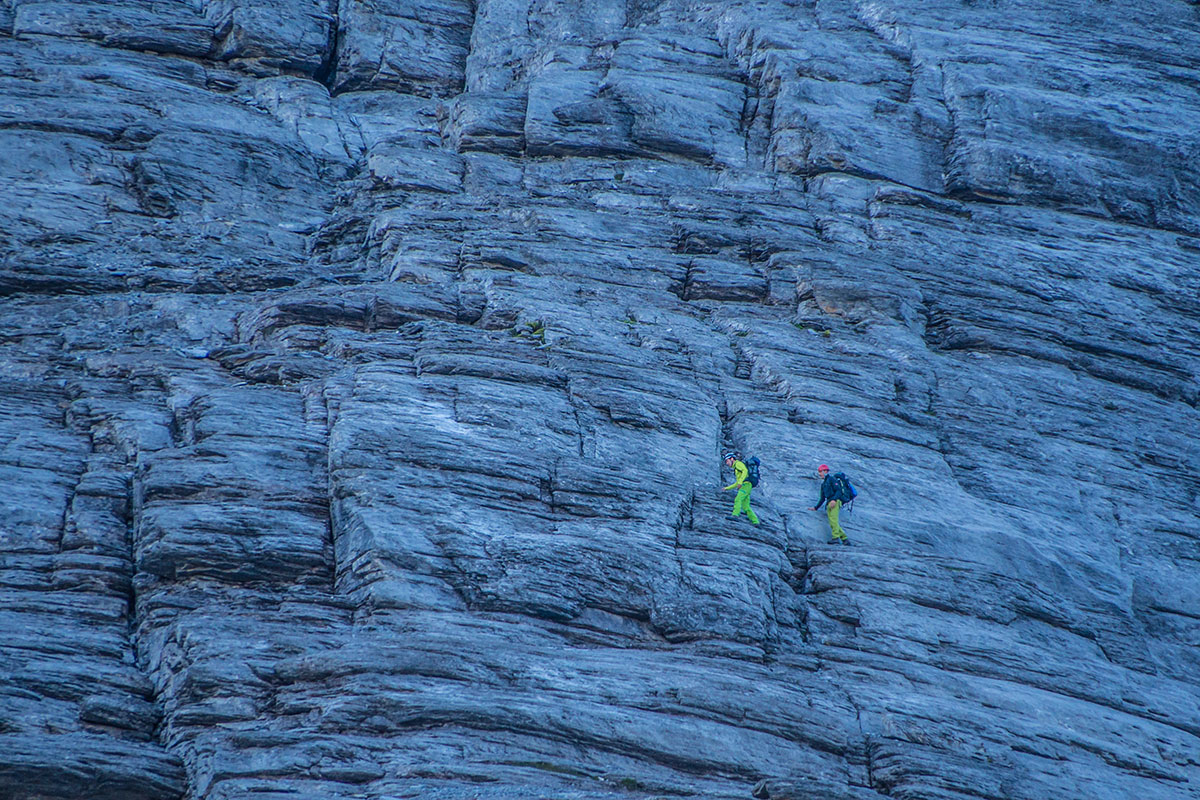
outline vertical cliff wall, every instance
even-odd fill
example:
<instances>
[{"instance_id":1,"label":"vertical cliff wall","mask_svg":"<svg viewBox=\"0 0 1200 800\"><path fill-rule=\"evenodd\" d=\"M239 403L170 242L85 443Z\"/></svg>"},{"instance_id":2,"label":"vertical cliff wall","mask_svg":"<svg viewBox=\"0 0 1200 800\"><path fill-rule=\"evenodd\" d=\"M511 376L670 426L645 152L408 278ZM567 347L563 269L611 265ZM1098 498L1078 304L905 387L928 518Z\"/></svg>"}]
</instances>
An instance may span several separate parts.
<instances>
[{"instance_id":1,"label":"vertical cliff wall","mask_svg":"<svg viewBox=\"0 0 1200 800\"><path fill-rule=\"evenodd\" d=\"M1200 348L1200 9L1183 0L732 0L407 0L0 0L0 797L27 800L704 797L1169 800L1200 795ZM731 520L718 455L730 446L763 459L759 528ZM831 547L812 472L820 461L851 473L863 493L846 522L854 547Z\"/></svg>"}]
</instances>

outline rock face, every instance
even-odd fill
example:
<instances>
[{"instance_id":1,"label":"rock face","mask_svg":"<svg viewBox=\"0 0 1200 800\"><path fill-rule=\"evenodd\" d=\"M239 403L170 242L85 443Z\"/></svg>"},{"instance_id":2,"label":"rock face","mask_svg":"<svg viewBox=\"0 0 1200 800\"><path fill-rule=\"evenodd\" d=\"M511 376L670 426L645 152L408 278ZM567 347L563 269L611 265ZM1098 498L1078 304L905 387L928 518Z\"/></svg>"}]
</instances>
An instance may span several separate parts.
<instances>
[{"instance_id":1,"label":"rock face","mask_svg":"<svg viewBox=\"0 0 1200 800\"><path fill-rule=\"evenodd\" d=\"M724 3L633 0L0 0L0 531L0 796L17 800L614 797L1011 799L1200 797L1200 67L1200 9L1182 0L734 0ZM830 547L812 469L823 460L853 475L863 492L845 524L856 547ZM730 446L762 458L764 483L753 494L763 525L731 520L718 455Z\"/></svg>"}]
</instances>

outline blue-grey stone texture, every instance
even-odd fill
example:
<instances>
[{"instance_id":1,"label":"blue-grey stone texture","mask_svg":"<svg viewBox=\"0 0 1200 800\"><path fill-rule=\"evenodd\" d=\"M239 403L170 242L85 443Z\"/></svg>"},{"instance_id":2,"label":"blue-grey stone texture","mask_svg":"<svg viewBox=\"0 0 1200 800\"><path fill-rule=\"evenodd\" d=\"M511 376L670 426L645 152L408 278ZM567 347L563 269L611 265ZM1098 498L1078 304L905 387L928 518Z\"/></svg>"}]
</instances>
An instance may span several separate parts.
<instances>
[{"instance_id":1,"label":"blue-grey stone texture","mask_svg":"<svg viewBox=\"0 0 1200 800\"><path fill-rule=\"evenodd\" d=\"M1179 800L1200 794L1200 4L1168 0L0 0L0 797L15 800L220 800L744 798L787 800ZM731 519L720 454L730 447L763 460L759 527ZM862 494L843 519L853 546L830 546L814 468L823 461L852 475Z\"/></svg>"}]
</instances>

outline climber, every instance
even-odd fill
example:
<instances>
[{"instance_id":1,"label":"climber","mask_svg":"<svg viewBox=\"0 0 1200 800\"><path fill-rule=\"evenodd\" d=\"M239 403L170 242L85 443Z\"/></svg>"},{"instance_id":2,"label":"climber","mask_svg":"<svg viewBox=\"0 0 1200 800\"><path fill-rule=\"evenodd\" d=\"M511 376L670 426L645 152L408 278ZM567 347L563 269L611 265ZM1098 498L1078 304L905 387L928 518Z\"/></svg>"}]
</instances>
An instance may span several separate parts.
<instances>
[{"instance_id":1,"label":"climber","mask_svg":"<svg viewBox=\"0 0 1200 800\"><path fill-rule=\"evenodd\" d=\"M749 471L745 463L739 459L737 453L729 452L724 455L724 464L734 470L735 482L722 490L737 489L732 513L732 517L738 517L744 512L751 523L757 526L760 522L759 518L750 506L750 500L753 484L749 478Z\"/></svg>"},{"instance_id":2,"label":"climber","mask_svg":"<svg viewBox=\"0 0 1200 800\"><path fill-rule=\"evenodd\" d=\"M843 495L848 491L843 485L844 475L838 472L837 476L831 475L829 465L822 464L818 467L817 474L822 480L821 492L818 504L810 509L815 511L819 510L822 504L826 504L831 533L830 543L840 543L848 546L850 542L839 522L839 511L846 499ZM837 477L841 475L842 481Z\"/></svg>"}]
</instances>

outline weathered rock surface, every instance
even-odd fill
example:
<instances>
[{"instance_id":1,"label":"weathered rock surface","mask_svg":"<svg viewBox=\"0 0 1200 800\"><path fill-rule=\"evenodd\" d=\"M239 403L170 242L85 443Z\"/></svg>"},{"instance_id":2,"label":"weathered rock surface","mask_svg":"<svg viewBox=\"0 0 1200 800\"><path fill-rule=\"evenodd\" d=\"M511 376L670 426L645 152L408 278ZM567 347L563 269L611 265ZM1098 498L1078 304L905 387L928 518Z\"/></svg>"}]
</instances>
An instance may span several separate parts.
<instances>
[{"instance_id":1,"label":"weathered rock surface","mask_svg":"<svg viewBox=\"0 0 1200 800\"><path fill-rule=\"evenodd\" d=\"M0 1L0 479L0 797L19 799L614 798L1200 798L1200 94L1200 8L1182 1L749 0L719 4L630 0L189 0L177 3ZM831 548L811 472L823 460L852 474L863 492L847 523L855 548ZM763 459L759 528L730 520L717 456L731 446Z\"/></svg>"}]
</instances>

